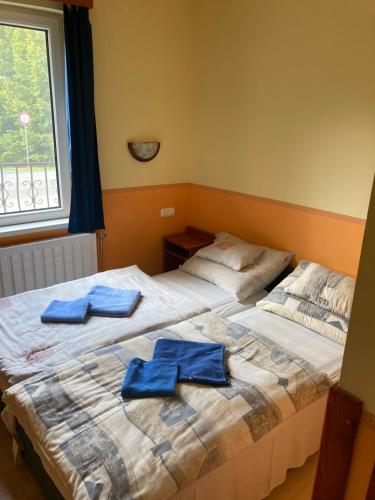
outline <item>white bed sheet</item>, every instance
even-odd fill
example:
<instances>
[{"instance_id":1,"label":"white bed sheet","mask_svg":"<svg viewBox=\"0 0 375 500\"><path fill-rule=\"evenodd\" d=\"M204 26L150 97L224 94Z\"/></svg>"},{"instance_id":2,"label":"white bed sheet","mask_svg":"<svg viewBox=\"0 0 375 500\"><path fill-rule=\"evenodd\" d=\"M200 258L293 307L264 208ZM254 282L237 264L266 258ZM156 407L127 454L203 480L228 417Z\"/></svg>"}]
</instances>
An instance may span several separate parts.
<instances>
[{"instance_id":1,"label":"white bed sheet","mask_svg":"<svg viewBox=\"0 0 375 500\"><path fill-rule=\"evenodd\" d=\"M267 497L273 489L284 482L289 469L302 466L307 458L319 450L321 436L324 420L327 395L281 423L257 442L248 447L240 454L217 468L174 496L170 500L205 500L213 498L217 500L260 500ZM289 320L257 308L254 308L229 317L232 321L245 325L277 342L310 362L323 371L335 382L339 380L344 347L300 325Z\"/></svg>"},{"instance_id":2,"label":"white bed sheet","mask_svg":"<svg viewBox=\"0 0 375 500\"><path fill-rule=\"evenodd\" d=\"M267 291L263 290L247 298L245 301L239 302L231 295L217 286L207 281L194 276L181 270L176 270L154 276L155 280L174 291L182 294L192 300L199 302L202 306L207 307L214 313L223 317L227 317L247 310L252 307L255 307L256 302L260 300L267 295Z\"/></svg>"},{"instance_id":3,"label":"white bed sheet","mask_svg":"<svg viewBox=\"0 0 375 500\"><path fill-rule=\"evenodd\" d=\"M0 300L0 388L3 392L8 386L35 374L86 353L130 338L152 330L165 327L206 311L205 306L163 285L144 273L136 265L125 268L99 273L89 277L39 290L35 290L8 297ZM81 297L88 293L91 287L97 284L120 288L136 288L142 292L142 300L130 318L121 318L90 317L85 324L42 324L39 316L53 299L70 300Z\"/></svg>"}]
</instances>

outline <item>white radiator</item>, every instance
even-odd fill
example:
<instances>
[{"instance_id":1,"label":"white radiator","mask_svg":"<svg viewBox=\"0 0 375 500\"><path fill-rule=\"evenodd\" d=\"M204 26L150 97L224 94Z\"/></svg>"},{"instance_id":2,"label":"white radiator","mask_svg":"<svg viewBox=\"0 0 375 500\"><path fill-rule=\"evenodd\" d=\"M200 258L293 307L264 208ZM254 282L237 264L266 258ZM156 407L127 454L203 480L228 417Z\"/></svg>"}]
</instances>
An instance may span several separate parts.
<instances>
[{"instance_id":1,"label":"white radiator","mask_svg":"<svg viewBox=\"0 0 375 500\"><path fill-rule=\"evenodd\" d=\"M0 248L0 297L5 297L26 291L42 288L91 275L97 272L96 234L81 234L8 247Z\"/></svg>"}]
</instances>

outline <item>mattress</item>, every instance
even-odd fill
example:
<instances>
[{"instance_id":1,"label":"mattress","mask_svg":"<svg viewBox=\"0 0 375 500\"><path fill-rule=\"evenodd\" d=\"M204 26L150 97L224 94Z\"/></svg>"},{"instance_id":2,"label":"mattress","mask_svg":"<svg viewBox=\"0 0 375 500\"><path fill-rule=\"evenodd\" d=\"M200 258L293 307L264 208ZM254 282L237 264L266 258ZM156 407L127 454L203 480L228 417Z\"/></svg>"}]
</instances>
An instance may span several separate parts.
<instances>
[{"instance_id":1,"label":"mattress","mask_svg":"<svg viewBox=\"0 0 375 500\"><path fill-rule=\"evenodd\" d=\"M174 291L183 294L190 299L198 302L203 306L208 308L214 313L223 317L227 317L246 310L255 306L256 302L267 296L267 292L263 290L249 297L244 301L238 302L236 298L231 295L217 286L207 281L194 276L181 270L175 270L154 276L155 280Z\"/></svg>"},{"instance_id":2,"label":"mattress","mask_svg":"<svg viewBox=\"0 0 375 500\"><path fill-rule=\"evenodd\" d=\"M206 306L163 285L144 273L136 265L125 268L99 273L92 276L42 289L23 293L9 297L0 300L0 388L3 392L6 387L42 371L51 369L60 364L83 354L183 320L207 310ZM85 324L45 324L40 322L40 315L53 299L70 300L84 296L93 286L97 284L120 288L136 288L142 292L142 300L130 318L121 318L90 317Z\"/></svg>"},{"instance_id":3,"label":"mattress","mask_svg":"<svg viewBox=\"0 0 375 500\"><path fill-rule=\"evenodd\" d=\"M103 350L67 364L59 368L57 377L38 377L29 382L12 387L6 394L6 401L25 429L49 474L63 493L70 498L65 478L71 477L78 498L86 498L85 488L97 487L103 494L97 498L103 498L116 480L118 489L118 458L108 467L100 464L103 459L96 454L95 467L85 472L87 465L83 458L89 453L86 442L85 453L81 456L74 440L85 440L85 432L91 433L97 425L106 436L102 445L114 444L128 468L127 480L135 474L138 479L131 488L141 488L143 498L169 498L174 485L168 481L160 487L163 476L183 481L196 468L197 479L173 494L172 498L180 500L215 498L219 500L229 498L256 500L263 498L276 486L282 482L288 469L302 465L307 457L318 450L326 402L327 378L334 384L339 378L343 347L293 322L254 308L236 315L229 320L218 320L206 314L189 320L160 332L153 332L117 346L115 351ZM197 340L203 335L213 341L226 341L227 348L237 360L229 361L231 371L242 380L248 380L258 396L250 402L244 386L233 379L227 395L228 403L212 388L183 384L176 402L169 403L158 398L123 405L118 399L117 378L112 379L105 367L111 365L118 374L129 360L129 355L151 354L153 341L161 336L176 335ZM46 410L65 401L62 417ZM144 417L154 405L159 424ZM174 462L186 454L191 458L180 469ZM148 461L135 472L134 456ZM192 442L202 447L199 457L192 453ZM122 435L123 426L130 429L130 441ZM153 457L164 456L153 471ZM64 473L56 467L57 463L68 468ZM71 460L77 468L73 481ZM88 415L91 423L89 427L85 421ZM224 389L218 389L223 397L226 393ZM158 489L158 495L154 496L154 487ZM265 347L268 355L261 354ZM179 407L184 400L188 405ZM242 417L249 427L243 426ZM45 397L50 405L45 407ZM211 403L216 410L210 411ZM279 420L272 422L277 414Z\"/></svg>"}]
</instances>

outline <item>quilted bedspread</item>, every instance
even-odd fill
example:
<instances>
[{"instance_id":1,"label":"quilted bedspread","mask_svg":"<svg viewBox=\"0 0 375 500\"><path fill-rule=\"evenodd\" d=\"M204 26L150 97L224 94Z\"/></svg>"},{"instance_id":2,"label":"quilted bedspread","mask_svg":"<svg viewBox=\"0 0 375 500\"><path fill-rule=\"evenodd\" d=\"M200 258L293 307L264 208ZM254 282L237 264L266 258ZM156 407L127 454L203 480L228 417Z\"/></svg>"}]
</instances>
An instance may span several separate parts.
<instances>
[{"instance_id":1,"label":"quilted bedspread","mask_svg":"<svg viewBox=\"0 0 375 500\"><path fill-rule=\"evenodd\" d=\"M175 325L87 354L11 387L5 394L6 403L27 431L46 468L66 498L83 499L165 499L258 440L281 422L319 398L327 391L331 383L328 377L310 363L282 347L268 338L240 324L206 313ZM177 398L156 398L140 400L122 400L120 388L127 365L134 356L151 360L155 343L158 338L165 338L224 343L227 351L227 364L231 374L231 385L224 387L210 387L186 383L178 384Z\"/></svg>"}]
</instances>

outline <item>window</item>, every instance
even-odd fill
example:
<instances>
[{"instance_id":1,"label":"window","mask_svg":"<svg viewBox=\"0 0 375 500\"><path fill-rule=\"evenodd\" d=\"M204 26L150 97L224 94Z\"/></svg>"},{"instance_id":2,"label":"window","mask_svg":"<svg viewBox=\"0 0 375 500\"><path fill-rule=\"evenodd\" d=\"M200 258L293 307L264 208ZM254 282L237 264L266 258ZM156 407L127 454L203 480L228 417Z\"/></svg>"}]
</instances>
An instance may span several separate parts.
<instances>
[{"instance_id":1,"label":"window","mask_svg":"<svg viewBox=\"0 0 375 500\"><path fill-rule=\"evenodd\" d=\"M70 189L70 174L68 158L65 104L65 84L63 30L61 14L0 6L0 226L68 217L69 211Z\"/></svg>"}]
</instances>

